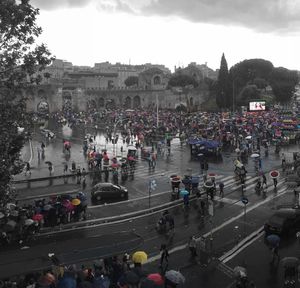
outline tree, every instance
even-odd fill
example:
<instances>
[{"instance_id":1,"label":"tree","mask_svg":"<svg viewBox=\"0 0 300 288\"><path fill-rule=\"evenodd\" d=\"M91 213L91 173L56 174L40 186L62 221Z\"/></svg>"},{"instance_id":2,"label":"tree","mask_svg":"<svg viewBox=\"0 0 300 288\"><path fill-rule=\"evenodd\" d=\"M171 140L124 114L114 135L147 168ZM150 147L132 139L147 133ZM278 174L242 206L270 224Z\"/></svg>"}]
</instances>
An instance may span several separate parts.
<instances>
[{"instance_id":1,"label":"tree","mask_svg":"<svg viewBox=\"0 0 300 288\"><path fill-rule=\"evenodd\" d=\"M238 83L241 85L237 88L241 89L246 85L250 84L254 84L255 79L259 78L263 79L267 81L269 80L269 76L273 69L273 64L269 61L262 59L249 59L243 61L236 64L230 69L230 73L235 75L235 79L239 78L238 79Z\"/></svg>"},{"instance_id":2,"label":"tree","mask_svg":"<svg viewBox=\"0 0 300 288\"><path fill-rule=\"evenodd\" d=\"M188 75L180 73L175 73L177 74L172 75L170 79L169 78L168 86L171 87L182 87L180 88L189 87L194 88L198 86L198 84L196 80L192 77Z\"/></svg>"},{"instance_id":3,"label":"tree","mask_svg":"<svg viewBox=\"0 0 300 288\"><path fill-rule=\"evenodd\" d=\"M258 89L257 90L257 86L252 84L253 85L248 85L243 88L236 98L236 104L240 106L248 106L248 103L253 100L257 100L259 97L260 93Z\"/></svg>"},{"instance_id":4,"label":"tree","mask_svg":"<svg viewBox=\"0 0 300 288\"><path fill-rule=\"evenodd\" d=\"M5 204L7 192L9 192L9 185L12 175L20 172L22 168L20 161L20 151L24 144L25 134L21 133L19 127L27 127L31 124L31 120L29 116L26 112L26 100L21 95L22 89L26 89L29 86L40 83L41 77L39 73L54 59L50 57L50 53L44 44L34 46L36 38L43 32L37 25L35 20L40 11L29 4L29 0L20 0L17 4L15 0L2 0L0 3L0 112L0 154L2 160L0 164L0 206Z\"/></svg>"},{"instance_id":5,"label":"tree","mask_svg":"<svg viewBox=\"0 0 300 288\"><path fill-rule=\"evenodd\" d=\"M271 74L270 75L270 84L272 88L276 101L283 103L289 101L293 95L295 91L295 87L299 82L299 77L296 71L289 70L285 68L281 67L277 68L274 68Z\"/></svg>"},{"instance_id":6,"label":"tree","mask_svg":"<svg viewBox=\"0 0 300 288\"><path fill-rule=\"evenodd\" d=\"M138 77L136 76L129 76L124 82L127 87L136 86L138 85Z\"/></svg>"},{"instance_id":7,"label":"tree","mask_svg":"<svg viewBox=\"0 0 300 288\"><path fill-rule=\"evenodd\" d=\"M216 102L219 108L224 108L229 107L230 104L229 104L228 76L228 68L224 53L222 55L219 73L218 75L217 90L216 98Z\"/></svg>"}]
</instances>

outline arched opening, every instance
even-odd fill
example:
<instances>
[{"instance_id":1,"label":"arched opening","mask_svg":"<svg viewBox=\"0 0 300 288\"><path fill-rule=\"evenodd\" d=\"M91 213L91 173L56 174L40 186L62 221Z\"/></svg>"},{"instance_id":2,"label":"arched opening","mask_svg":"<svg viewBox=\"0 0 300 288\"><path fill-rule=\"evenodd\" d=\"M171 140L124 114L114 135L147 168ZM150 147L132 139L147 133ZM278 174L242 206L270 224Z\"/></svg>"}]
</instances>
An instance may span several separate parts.
<instances>
[{"instance_id":1,"label":"arched opening","mask_svg":"<svg viewBox=\"0 0 300 288\"><path fill-rule=\"evenodd\" d=\"M47 102L43 100L39 102L37 106L37 111L38 115L43 116L41 117L45 117L49 115L49 106L48 102Z\"/></svg>"},{"instance_id":2,"label":"arched opening","mask_svg":"<svg viewBox=\"0 0 300 288\"><path fill-rule=\"evenodd\" d=\"M154 86L155 85L160 85L161 83L161 77L159 76L155 76L153 79Z\"/></svg>"},{"instance_id":3,"label":"arched opening","mask_svg":"<svg viewBox=\"0 0 300 288\"><path fill-rule=\"evenodd\" d=\"M67 91L63 91L62 100L63 100L62 109L63 112L65 116L71 115L70 114L72 111L72 96L71 92Z\"/></svg>"},{"instance_id":4,"label":"arched opening","mask_svg":"<svg viewBox=\"0 0 300 288\"><path fill-rule=\"evenodd\" d=\"M87 113L89 114L93 114L97 111L97 107L96 102L95 100L88 100L87 103Z\"/></svg>"},{"instance_id":5,"label":"arched opening","mask_svg":"<svg viewBox=\"0 0 300 288\"><path fill-rule=\"evenodd\" d=\"M100 107L104 107L105 105L105 103L104 98L100 98L98 101L98 106Z\"/></svg>"},{"instance_id":6,"label":"arched opening","mask_svg":"<svg viewBox=\"0 0 300 288\"><path fill-rule=\"evenodd\" d=\"M116 105L114 99L109 99L108 101L107 99L106 108L106 109L110 110L114 110L116 107Z\"/></svg>"},{"instance_id":7,"label":"arched opening","mask_svg":"<svg viewBox=\"0 0 300 288\"><path fill-rule=\"evenodd\" d=\"M130 97L128 95L125 99L125 104L124 102L125 109L130 109L132 104L131 102L132 102Z\"/></svg>"},{"instance_id":8,"label":"arched opening","mask_svg":"<svg viewBox=\"0 0 300 288\"><path fill-rule=\"evenodd\" d=\"M183 104L181 103L175 106L176 111L180 112L181 111L186 112L187 111L187 107Z\"/></svg>"},{"instance_id":9,"label":"arched opening","mask_svg":"<svg viewBox=\"0 0 300 288\"><path fill-rule=\"evenodd\" d=\"M193 101L193 97L191 97L189 101L191 107L194 105Z\"/></svg>"},{"instance_id":10,"label":"arched opening","mask_svg":"<svg viewBox=\"0 0 300 288\"><path fill-rule=\"evenodd\" d=\"M139 97L138 95L134 97L133 100L133 108L140 108L141 106L141 102L140 95Z\"/></svg>"}]
</instances>

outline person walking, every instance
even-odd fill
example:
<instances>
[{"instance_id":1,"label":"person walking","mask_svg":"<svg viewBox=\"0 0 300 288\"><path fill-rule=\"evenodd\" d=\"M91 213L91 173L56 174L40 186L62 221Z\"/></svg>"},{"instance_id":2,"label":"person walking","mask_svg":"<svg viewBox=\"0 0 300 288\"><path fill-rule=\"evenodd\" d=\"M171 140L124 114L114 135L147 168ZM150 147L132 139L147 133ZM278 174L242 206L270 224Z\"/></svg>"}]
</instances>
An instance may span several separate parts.
<instances>
[{"instance_id":1,"label":"person walking","mask_svg":"<svg viewBox=\"0 0 300 288\"><path fill-rule=\"evenodd\" d=\"M267 188L267 179L265 175L266 174L262 174L262 179L263 181L262 186L264 186L264 184Z\"/></svg>"},{"instance_id":2,"label":"person walking","mask_svg":"<svg viewBox=\"0 0 300 288\"><path fill-rule=\"evenodd\" d=\"M197 255L197 246L196 237L194 236L190 236L189 242L188 243L188 247L190 251L192 259L193 257L194 259Z\"/></svg>"},{"instance_id":3,"label":"person walking","mask_svg":"<svg viewBox=\"0 0 300 288\"><path fill-rule=\"evenodd\" d=\"M169 261L169 254L166 244L161 244L160 251L160 266L159 264L160 269L164 272L167 270Z\"/></svg>"},{"instance_id":4,"label":"person walking","mask_svg":"<svg viewBox=\"0 0 300 288\"><path fill-rule=\"evenodd\" d=\"M25 172L25 176L27 176L27 172L30 176L31 174L31 170L30 163L28 162L26 162Z\"/></svg>"},{"instance_id":5,"label":"person walking","mask_svg":"<svg viewBox=\"0 0 300 288\"><path fill-rule=\"evenodd\" d=\"M82 174L80 166L78 165L77 169L76 170L76 174L77 184L81 184L81 178Z\"/></svg>"},{"instance_id":6,"label":"person walking","mask_svg":"<svg viewBox=\"0 0 300 288\"><path fill-rule=\"evenodd\" d=\"M68 165L66 162L64 165L63 173L65 176L68 171Z\"/></svg>"},{"instance_id":7,"label":"person walking","mask_svg":"<svg viewBox=\"0 0 300 288\"><path fill-rule=\"evenodd\" d=\"M222 199L224 196L224 184L225 183L221 182L219 184L219 194Z\"/></svg>"}]
</instances>

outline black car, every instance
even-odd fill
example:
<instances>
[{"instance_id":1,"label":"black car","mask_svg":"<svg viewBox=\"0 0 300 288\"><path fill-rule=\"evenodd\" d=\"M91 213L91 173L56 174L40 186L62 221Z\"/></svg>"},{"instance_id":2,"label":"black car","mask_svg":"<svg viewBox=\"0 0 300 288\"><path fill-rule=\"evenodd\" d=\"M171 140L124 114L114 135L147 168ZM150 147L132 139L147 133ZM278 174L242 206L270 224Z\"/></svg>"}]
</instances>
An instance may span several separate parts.
<instances>
[{"instance_id":1,"label":"black car","mask_svg":"<svg viewBox=\"0 0 300 288\"><path fill-rule=\"evenodd\" d=\"M300 209L298 208L281 208L283 209L278 209L269 219L266 223L265 222L264 228L266 235L274 234L282 236L287 236L300 230Z\"/></svg>"},{"instance_id":2,"label":"black car","mask_svg":"<svg viewBox=\"0 0 300 288\"><path fill-rule=\"evenodd\" d=\"M92 201L95 202L99 202L103 200L115 200L117 199L124 200L128 199L128 191L126 187L118 185L115 185L111 183L97 183L92 189L91 193Z\"/></svg>"}]
</instances>

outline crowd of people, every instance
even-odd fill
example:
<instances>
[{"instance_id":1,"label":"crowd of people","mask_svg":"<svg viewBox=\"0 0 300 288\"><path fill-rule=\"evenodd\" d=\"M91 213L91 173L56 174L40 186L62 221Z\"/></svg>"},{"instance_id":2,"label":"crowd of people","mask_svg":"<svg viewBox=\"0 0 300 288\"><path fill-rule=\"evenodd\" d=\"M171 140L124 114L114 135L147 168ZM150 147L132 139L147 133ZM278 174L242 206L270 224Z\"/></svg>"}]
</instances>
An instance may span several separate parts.
<instances>
[{"instance_id":1,"label":"crowd of people","mask_svg":"<svg viewBox=\"0 0 300 288\"><path fill-rule=\"evenodd\" d=\"M66 265L62 264L56 255L51 253L48 255L51 262L50 268L44 270L13 278L0 280L0 287L3 288L175 288L186 281L184 277L179 271L172 270L164 271L160 268L153 272L148 271L143 264L147 259L147 254L143 251L138 251L130 255L126 253L122 255L114 256L96 260L91 263L82 265ZM161 250L165 260L168 256L166 248Z\"/></svg>"},{"instance_id":2,"label":"crowd of people","mask_svg":"<svg viewBox=\"0 0 300 288\"><path fill-rule=\"evenodd\" d=\"M16 243L18 243L23 246L32 240L42 227L53 227L59 225L86 219L87 199L85 193L80 192L75 197L68 195L54 196L47 201L44 199L38 200L31 204L18 205L17 200L13 203L7 203L6 207L0 213L0 246L4 246Z\"/></svg>"}]
</instances>

